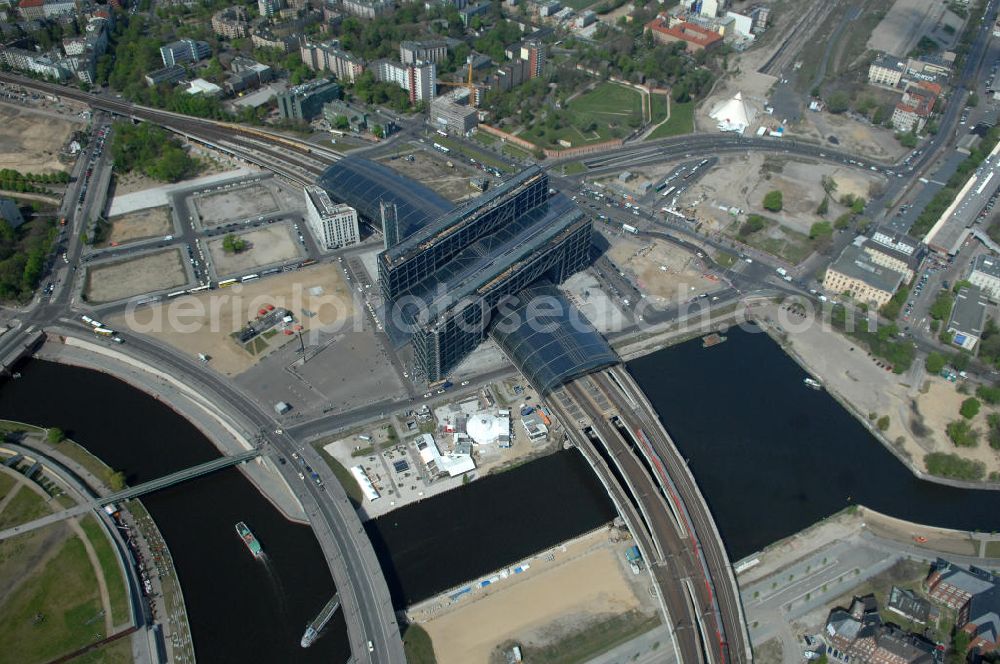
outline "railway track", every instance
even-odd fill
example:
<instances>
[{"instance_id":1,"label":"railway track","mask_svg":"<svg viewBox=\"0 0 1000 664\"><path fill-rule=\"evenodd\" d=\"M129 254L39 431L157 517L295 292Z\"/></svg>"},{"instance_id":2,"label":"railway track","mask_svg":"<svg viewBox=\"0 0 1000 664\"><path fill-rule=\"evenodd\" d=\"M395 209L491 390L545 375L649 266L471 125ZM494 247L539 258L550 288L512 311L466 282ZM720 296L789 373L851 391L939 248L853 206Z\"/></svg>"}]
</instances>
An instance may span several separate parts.
<instances>
[{"instance_id":1,"label":"railway track","mask_svg":"<svg viewBox=\"0 0 1000 664\"><path fill-rule=\"evenodd\" d=\"M640 389L625 370L615 366L602 374L600 379L605 381L605 389L612 390L618 387L638 404L636 408L627 410L623 416L635 427L640 427L649 434L649 441L656 455L664 464L667 475L683 504L691 526L691 549L700 559L698 563L703 573L705 600L712 604L717 617L719 647L724 662L748 661L751 652L744 614L734 573L708 506L703 497L691 472ZM614 376L616 384L612 386L604 376Z\"/></svg>"},{"instance_id":2,"label":"railway track","mask_svg":"<svg viewBox=\"0 0 1000 664\"><path fill-rule=\"evenodd\" d=\"M815 32L837 4L836 2L817 2L810 5L808 10L796 21L793 27L788 30L788 35L776 51L758 71L760 73L777 76L792 63L802 48L812 37Z\"/></svg>"},{"instance_id":3,"label":"railway track","mask_svg":"<svg viewBox=\"0 0 1000 664\"><path fill-rule=\"evenodd\" d=\"M603 416L591 417L592 432L590 436L595 445L603 445L623 475L629 478L631 492L637 501L644 506L643 512L647 515L648 525L661 550L658 558L648 560L667 614L667 618L679 660L683 664L697 664L712 661L708 658L697 613L686 593L684 581L690 577L686 566L683 545L662 503L662 496L634 453L629 449L608 421ZM566 392L588 412L601 413L601 409L587 390L587 377L565 385Z\"/></svg>"},{"instance_id":4,"label":"railway track","mask_svg":"<svg viewBox=\"0 0 1000 664\"><path fill-rule=\"evenodd\" d=\"M751 656L742 608L734 576L715 524L693 477L639 389L624 371L617 367L570 382L566 389L585 411L596 435L595 445L603 443L628 480L629 488L643 507L642 513L662 556L661 564L654 568L671 619L691 628L693 633L686 636L679 632L678 650L683 660L701 656L707 661L723 663L749 661Z\"/></svg>"}]
</instances>

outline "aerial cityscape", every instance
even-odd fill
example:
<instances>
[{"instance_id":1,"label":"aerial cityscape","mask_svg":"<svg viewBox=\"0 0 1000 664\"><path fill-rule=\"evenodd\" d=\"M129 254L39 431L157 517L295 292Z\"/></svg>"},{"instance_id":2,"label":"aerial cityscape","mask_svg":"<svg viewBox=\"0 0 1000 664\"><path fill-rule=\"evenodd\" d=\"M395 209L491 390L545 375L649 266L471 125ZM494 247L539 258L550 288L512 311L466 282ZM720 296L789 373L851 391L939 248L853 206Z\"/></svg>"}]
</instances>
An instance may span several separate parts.
<instances>
[{"instance_id":1,"label":"aerial cityscape","mask_svg":"<svg viewBox=\"0 0 1000 664\"><path fill-rule=\"evenodd\" d=\"M0 0L0 664L221 662L437 664L973 664L1000 661L1000 207L1000 2L981 0Z\"/></svg>"}]
</instances>

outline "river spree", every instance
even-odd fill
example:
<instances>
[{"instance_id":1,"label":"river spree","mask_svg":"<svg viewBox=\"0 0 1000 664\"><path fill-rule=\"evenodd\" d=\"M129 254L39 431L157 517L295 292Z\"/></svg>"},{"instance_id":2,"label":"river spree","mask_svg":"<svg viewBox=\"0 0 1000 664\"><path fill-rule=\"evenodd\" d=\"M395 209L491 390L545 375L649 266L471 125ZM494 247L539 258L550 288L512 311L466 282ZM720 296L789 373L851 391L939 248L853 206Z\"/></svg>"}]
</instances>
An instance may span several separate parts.
<instances>
[{"instance_id":1,"label":"river spree","mask_svg":"<svg viewBox=\"0 0 1000 664\"><path fill-rule=\"evenodd\" d=\"M453 587L517 562L524 558L608 523L616 516L613 505L596 476L578 450L560 452L396 510L365 524L386 575L395 607L402 608Z\"/></svg>"},{"instance_id":2,"label":"river spree","mask_svg":"<svg viewBox=\"0 0 1000 664\"><path fill-rule=\"evenodd\" d=\"M323 637L305 651L298 644L305 627L334 592L334 585L320 548L309 528L287 521L237 469L229 469L145 496L142 500L159 527L172 554L185 597L197 659L204 662L345 662L350 655L342 611L337 613ZM0 417L42 426L57 426L110 466L125 473L129 484L137 484L219 456L219 452L193 425L158 400L114 378L98 372L33 359L21 368L22 378L0 384ZM259 538L267 555L264 561L255 561L236 533L233 525L243 519Z\"/></svg>"},{"instance_id":3,"label":"river spree","mask_svg":"<svg viewBox=\"0 0 1000 664\"><path fill-rule=\"evenodd\" d=\"M627 367L643 389L688 463L711 509L733 562L808 526L849 505L862 504L888 515L925 524L971 530L1000 530L1000 491L958 489L918 479L827 392L811 390L801 382L807 375L767 334L732 328L725 343L704 350L698 339L631 361Z\"/></svg>"}]
</instances>

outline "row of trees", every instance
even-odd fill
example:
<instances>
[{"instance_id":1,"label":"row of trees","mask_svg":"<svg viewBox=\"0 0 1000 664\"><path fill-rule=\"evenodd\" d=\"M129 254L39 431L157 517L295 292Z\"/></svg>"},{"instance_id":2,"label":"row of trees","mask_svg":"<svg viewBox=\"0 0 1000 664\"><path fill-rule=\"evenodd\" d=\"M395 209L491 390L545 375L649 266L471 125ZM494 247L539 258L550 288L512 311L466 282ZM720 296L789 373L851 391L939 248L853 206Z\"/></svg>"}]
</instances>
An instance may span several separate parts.
<instances>
[{"instance_id":1,"label":"row of trees","mask_svg":"<svg viewBox=\"0 0 1000 664\"><path fill-rule=\"evenodd\" d=\"M4 168L0 170L0 180L4 181L21 180L31 183L69 183L70 177L67 172L57 172L34 174L36 173L22 173L13 169Z\"/></svg>"}]
</instances>

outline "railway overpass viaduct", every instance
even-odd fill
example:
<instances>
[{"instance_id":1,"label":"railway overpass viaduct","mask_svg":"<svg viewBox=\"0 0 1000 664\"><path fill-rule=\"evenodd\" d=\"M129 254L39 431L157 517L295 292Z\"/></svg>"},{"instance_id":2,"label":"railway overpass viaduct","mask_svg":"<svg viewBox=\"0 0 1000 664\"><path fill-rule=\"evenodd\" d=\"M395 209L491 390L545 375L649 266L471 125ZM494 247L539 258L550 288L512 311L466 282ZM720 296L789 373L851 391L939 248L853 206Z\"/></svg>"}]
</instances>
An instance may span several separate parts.
<instances>
[{"instance_id":1,"label":"railway overpass viaduct","mask_svg":"<svg viewBox=\"0 0 1000 664\"><path fill-rule=\"evenodd\" d=\"M571 380L548 394L547 403L597 473L636 540L658 590L661 609L672 634L678 660L686 664L726 664L752 661L751 645L736 580L714 520L690 472L649 402L624 368L618 365Z\"/></svg>"}]
</instances>

